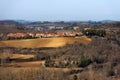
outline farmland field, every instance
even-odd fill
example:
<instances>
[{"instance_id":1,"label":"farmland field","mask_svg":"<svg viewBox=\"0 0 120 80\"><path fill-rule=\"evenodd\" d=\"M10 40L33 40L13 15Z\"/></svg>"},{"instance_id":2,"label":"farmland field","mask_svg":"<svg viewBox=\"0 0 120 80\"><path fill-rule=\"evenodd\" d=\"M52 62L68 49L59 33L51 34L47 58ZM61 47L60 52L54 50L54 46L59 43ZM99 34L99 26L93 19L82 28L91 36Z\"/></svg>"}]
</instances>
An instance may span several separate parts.
<instances>
[{"instance_id":1,"label":"farmland field","mask_svg":"<svg viewBox=\"0 0 120 80\"><path fill-rule=\"evenodd\" d=\"M4 41L0 41L0 47L9 47L24 48L33 48L48 47L59 47L63 46L67 44L71 44L75 42L78 42L86 44L90 42L91 40L91 39L84 37L77 38L71 37L62 37L60 38L45 38L33 39L19 40L12 40Z\"/></svg>"}]
</instances>

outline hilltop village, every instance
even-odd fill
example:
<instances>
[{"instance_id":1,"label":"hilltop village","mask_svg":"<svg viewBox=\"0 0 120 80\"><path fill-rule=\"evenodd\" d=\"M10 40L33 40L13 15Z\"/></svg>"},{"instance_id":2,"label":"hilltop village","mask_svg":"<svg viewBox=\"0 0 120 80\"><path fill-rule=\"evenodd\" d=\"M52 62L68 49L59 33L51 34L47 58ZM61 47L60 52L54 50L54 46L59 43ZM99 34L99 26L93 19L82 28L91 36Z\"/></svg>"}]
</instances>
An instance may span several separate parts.
<instances>
[{"instance_id":1,"label":"hilltop village","mask_svg":"<svg viewBox=\"0 0 120 80\"><path fill-rule=\"evenodd\" d=\"M46 38L59 37L75 37L77 35L82 35L82 33L80 32L73 32L69 31L71 32L67 32L61 31L63 32L51 33L46 33L48 32L42 33L8 33L6 37L9 39L27 39L40 38Z\"/></svg>"},{"instance_id":2,"label":"hilltop village","mask_svg":"<svg viewBox=\"0 0 120 80\"><path fill-rule=\"evenodd\" d=\"M92 21L84 22L86 21L76 22L62 22L64 21L58 22L33 22L17 21L0 21L0 40L4 40L21 39L27 39L42 38L59 37L68 37L85 36L89 34L91 34L88 36L91 36L97 34L99 36L103 36L107 33L105 32L109 33L113 31L111 30L118 31L119 31L118 27L115 26L119 23L117 22L103 22L105 21L97 22ZM97 32L97 33L94 32L98 31ZM85 32L86 30L86 34ZM92 32L94 33L91 33Z\"/></svg>"}]
</instances>

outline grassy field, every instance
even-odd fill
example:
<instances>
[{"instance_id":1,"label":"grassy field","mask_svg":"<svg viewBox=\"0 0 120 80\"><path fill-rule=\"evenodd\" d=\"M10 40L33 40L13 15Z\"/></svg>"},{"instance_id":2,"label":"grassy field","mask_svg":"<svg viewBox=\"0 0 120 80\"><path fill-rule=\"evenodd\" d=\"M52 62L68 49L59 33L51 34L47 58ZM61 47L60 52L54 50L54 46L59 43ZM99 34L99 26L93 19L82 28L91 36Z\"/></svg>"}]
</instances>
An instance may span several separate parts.
<instances>
[{"instance_id":1,"label":"grassy field","mask_svg":"<svg viewBox=\"0 0 120 80\"><path fill-rule=\"evenodd\" d=\"M11 67L39 67L44 66L44 62L46 61L33 61L29 62L19 62L7 63L2 66Z\"/></svg>"},{"instance_id":2,"label":"grassy field","mask_svg":"<svg viewBox=\"0 0 120 80\"><path fill-rule=\"evenodd\" d=\"M45 38L33 39L19 40L14 40L0 41L0 47L9 47L24 48L33 48L48 47L59 47L63 46L67 44L71 44L75 42L78 42L86 44L90 42L91 40L91 39L84 37L77 38L69 37L63 37L59 38Z\"/></svg>"},{"instance_id":3,"label":"grassy field","mask_svg":"<svg viewBox=\"0 0 120 80\"><path fill-rule=\"evenodd\" d=\"M28 59L36 57L34 56L36 55L26 54L28 55L22 54L11 54L13 55L9 58L12 59Z\"/></svg>"},{"instance_id":4,"label":"grassy field","mask_svg":"<svg viewBox=\"0 0 120 80\"><path fill-rule=\"evenodd\" d=\"M34 48L49 47L59 47L63 46L67 44L71 44L75 42L78 42L86 44L90 42L91 40L91 39L84 37L72 38L74 37L63 37L59 38L44 38L34 39L18 40L14 40L0 41L0 47L8 47L23 48ZM16 67L14 66L28 67L33 66L31 67L39 66L43 66L41 65L45 62L43 61L34 61L30 62L24 61L26 62L20 62L8 63L3 66L12 66ZM31 54L26 54L28 55L24 54L19 54L19 53L17 54L12 54L10 57L10 59L12 59L24 60L24 59L28 60L35 57L35 55ZM3 56L5 56L1 53L0 52L0 57Z\"/></svg>"}]
</instances>

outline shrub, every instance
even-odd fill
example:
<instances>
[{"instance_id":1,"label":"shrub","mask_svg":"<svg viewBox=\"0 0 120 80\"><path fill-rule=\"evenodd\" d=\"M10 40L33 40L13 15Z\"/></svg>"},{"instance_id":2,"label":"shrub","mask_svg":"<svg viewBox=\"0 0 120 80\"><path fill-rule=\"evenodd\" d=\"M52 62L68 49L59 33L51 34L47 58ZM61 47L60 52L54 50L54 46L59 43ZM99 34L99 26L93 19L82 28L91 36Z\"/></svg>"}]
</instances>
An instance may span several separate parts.
<instances>
[{"instance_id":1,"label":"shrub","mask_svg":"<svg viewBox=\"0 0 120 80\"><path fill-rule=\"evenodd\" d=\"M91 58L88 56L82 55L80 59L80 63L78 63L78 67L85 67L92 63Z\"/></svg>"},{"instance_id":2,"label":"shrub","mask_svg":"<svg viewBox=\"0 0 120 80\"><path fill-rule=\"evenodd\" d=\"M89 37L93 36L97 36L104 37L106 35L106 31L105 30L101 30L91 29L86 29L88 30L83 30L82 33L87 36L91 36Z\"/></svg>"},{"instance_id":3,"label":"shrub","mask_svg":"<svg viewBox=\"0 0 120 80\"><path fill-rule=\"evenodd\" d=\"M73 78L73 80L78 80L78 79L77 75L74 75Z\"/></svg>"},{"instance_id":4,"label":"shrub","mask_svg":"<svg viewBox=\"0 0 120 80\"><path fill-rule=\"evenodd\" d=\"M54 67L55 63L55 61L50 59L45 61L45 66L48 67Z\"/></svg>"}]
</instances>

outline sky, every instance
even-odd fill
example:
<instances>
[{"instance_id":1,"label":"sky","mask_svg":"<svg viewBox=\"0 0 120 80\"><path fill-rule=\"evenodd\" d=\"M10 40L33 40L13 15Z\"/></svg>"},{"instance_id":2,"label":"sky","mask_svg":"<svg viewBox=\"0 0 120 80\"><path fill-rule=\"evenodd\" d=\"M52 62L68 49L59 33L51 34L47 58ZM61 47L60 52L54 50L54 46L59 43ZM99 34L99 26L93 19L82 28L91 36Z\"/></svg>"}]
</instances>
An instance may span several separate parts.
<instances>
[{"instance_id":1,"label":"sky","mask_svg":"<svg viewBox=\"0 0 120 80\"><path fill-rule=\"evenodd\" d=\"M96 21L103 20L120 20L120 0L0 0L0 20L21 20L38 21L73 21L83 21L92 20Z\"/></svg>"}]
</instances>

